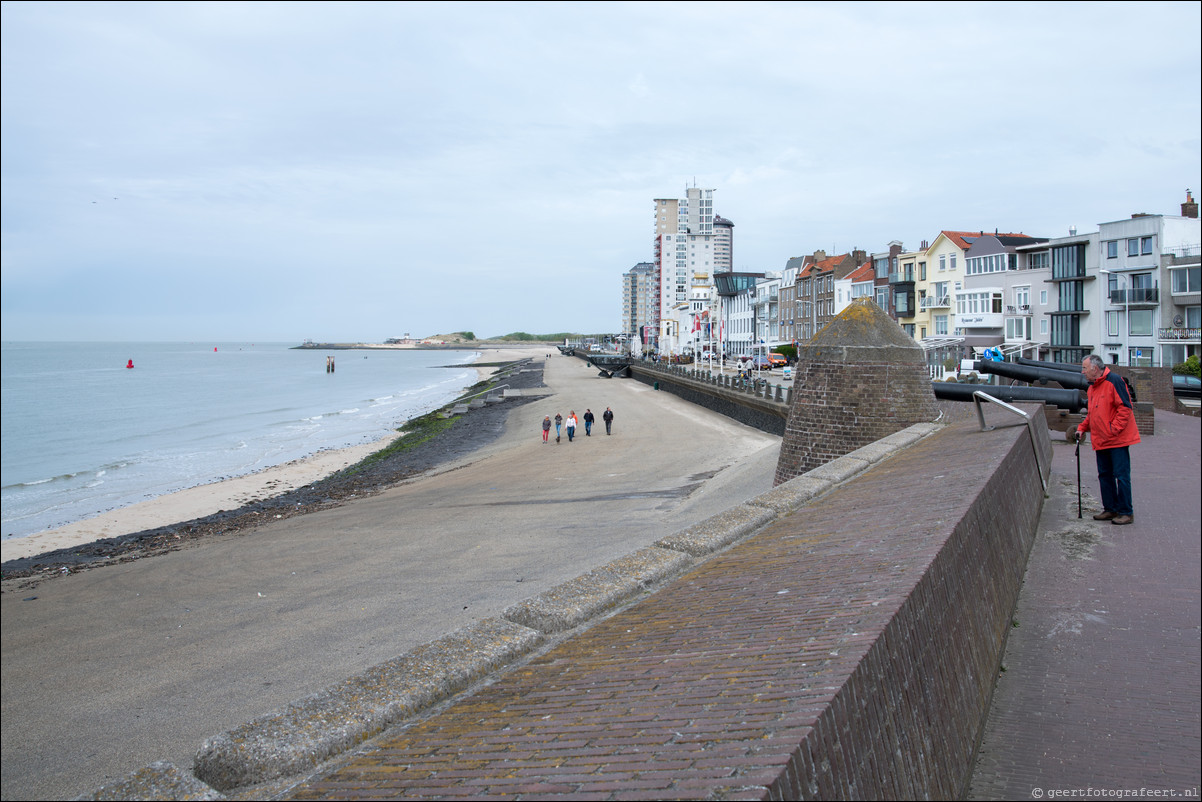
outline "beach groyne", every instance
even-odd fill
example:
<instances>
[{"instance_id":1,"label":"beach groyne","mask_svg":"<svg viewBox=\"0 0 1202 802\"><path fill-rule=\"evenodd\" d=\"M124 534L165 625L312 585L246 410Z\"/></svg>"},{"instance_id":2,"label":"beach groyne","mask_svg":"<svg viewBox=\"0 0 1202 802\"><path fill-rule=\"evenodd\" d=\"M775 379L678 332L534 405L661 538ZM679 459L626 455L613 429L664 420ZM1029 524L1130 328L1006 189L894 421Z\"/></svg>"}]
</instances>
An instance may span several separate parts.
<instances>
[{"instance_id":1,"label":"beach groyne","mask_svg":"<svg viewBox=\"0 0 1202 802\"><path fill-rule=\"evenodd\" d=\"M406 725L375 743L382 748L291 791L294 798L464 795L608 796L655 792L658 798L919 798L963 796L1043 500L1050 441L1038 415L1035 428L918 425L871 444L629 556L508 609L497 619L449 636L448 648L427 647L206 742L191 773L160 763L97 793L93 798L144 798L186 784L190 793L233 792L318 771L322 761L391 726ZM437 713L421 713L457 694L463 694Z\"/></svg>"}]
</instances>

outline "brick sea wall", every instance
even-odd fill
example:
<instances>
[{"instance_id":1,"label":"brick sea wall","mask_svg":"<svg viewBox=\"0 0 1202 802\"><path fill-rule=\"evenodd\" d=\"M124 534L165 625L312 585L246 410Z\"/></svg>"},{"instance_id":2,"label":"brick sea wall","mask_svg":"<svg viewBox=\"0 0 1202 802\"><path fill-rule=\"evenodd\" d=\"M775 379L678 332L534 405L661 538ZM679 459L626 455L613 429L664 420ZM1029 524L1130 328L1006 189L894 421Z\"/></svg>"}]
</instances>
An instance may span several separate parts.
<instances>
[{"instance_id":1,"label":"brick sea wall","mask_svg":"<svg viewBox=\"0 0 1202 802\"><path fill-rule=\"evenodd\" d=\"M734 390L704 381L691 378L683 371L664 370L636 364L630 366L632 378L648 385L658 384L661 391L668 392L690 402L770 434L783 435L789 408L786 404L758 397L751 393Z\"/></svg>"}]
</instances>

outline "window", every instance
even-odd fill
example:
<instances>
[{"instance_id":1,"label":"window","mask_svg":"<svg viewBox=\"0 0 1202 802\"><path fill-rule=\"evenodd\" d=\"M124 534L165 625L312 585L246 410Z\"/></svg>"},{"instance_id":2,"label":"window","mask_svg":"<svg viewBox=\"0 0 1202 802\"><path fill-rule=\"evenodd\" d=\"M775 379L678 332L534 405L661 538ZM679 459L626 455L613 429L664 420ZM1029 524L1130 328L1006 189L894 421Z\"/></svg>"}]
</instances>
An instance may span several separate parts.
<instances>
[{"instance_id":1,"label":"window","mask_svg":"<svg viewBox=\"0 0 1202 802\"><path fill-rule=\"evenodd\" d=\"M1020 311L1028 311L1030 304L1030 286L1014 287L1015 299L1015 304Z\"/></svg>"},{"instance_id":2,"label":"window","mask_svg":"<svg viewBox=\"0 0 1202 802\"><path fill-rule=\"evenodd\" d=\"M939 260L939 271L946 271L946 255L940 255Z\"/></svg>"},{"instance_id":3,"label":"window","mask_svg":"<svg viewBox=\"0 0 1202 802\"><path fill-rule=\"evenodd\" d=\"M1112 259L1117 258L1118 252L1118 241L1109 241L1106 243L1107 253L1107 258Z\"/></svg>"},{"instance_id":4,"label":"window","mask_svg":"<svg viewBox=\"0 0 1202 802\"><path fill-rule=\"evenodd\" d=\"M1193 266L1185 268L1171 269L1172 294L1195 293L1202 291L1202 277L1199 266Z\"/></svg>"},{"instance_id":5,"label":"window","mask_svg":"<svg viewBox=\"0 0 1202 802\"><path fill-rule=\"evenodd\" d=\"M1028 269L1043 269L1049 267L1050 262L1048 251L1033 253L1027 255L1027 265Z\"/></svg>"},{"instance_id":6,"label":"window","mask_svg":"<svg viewBox=\"0 0 1202 802\"><path fill-rule=\"evenodd\" d=\"M926 262L919 262L919 279L925 281L927 277L926 272Z\"/></svg>"},{"instance_id":7,"label":"window","mask_svg":"<svg viewBox=\"0 0 1202 802\"><path fill-rule=\"evenodd\" d=\"M1129 311L1129 334L1132 336L1151 336L1153 332L1152 324L1153 320L1153 310L1147 309L1134 309Z\"/></svg>"},{"instance_id":8,"label":"window","mask_svg":"<svg viewBox=\"0 0 1202 802\"><path fill-rule=\"evenodd\" d=\"M948 332L948 315L936 315L934 318L934 327L936 336L947 336Z\"/></svg>"},{"instance_id":9,"label":"window","mask_svg":"<svg viewBox=\"0 0 1202 802\"><path fill-rule=\"evenodd\" d=\"M1133 367L1152 367L1152 348L1148 347L1129 347L1128 364Z\"/></svg>"},{"instance_id":10,"label":"window","mask_svg":"<svg viewBox=\"0 0 1202 802\"><path fill-rule=\"evenodd\" d=\"M1139 242L1138 238L1132 238L1127 240L1127 255L1130 257L1139 256Z\"/></svg>"},{"instance_id":11,"label":"window","mask_svg":"<svg viewBox=\"0 0 1202 802\"><path fill-rule=\"evenodd\" d=\"M1048 290L1041 290L1040 295L1040 305L1045 307L1048 303Z\"/></svg>"},{"instance_id":12,"label":"window","mask_svg":"<svg viewBox=\"0 0 1202 802\"><path fill-rule=\"evenodd\" d=\"M1007 341L1030 340L1031 326L1031 318L1024 317L1006 318L1006 333L1005 337Z\"/></svg>"},{"instance_id":13,"label":"window","mask_svg":"<svg viewBox=\"0 0 1202 802\"><path fill-rule=\"evenodd\" d=\"M1107 333L1108 337L1119 337L1120 316L1119 311L1106 311Z\"/></svg>"},{"instance_id":14,"label":"window","mask_svg":"<svg viewBox=\"0 0 1202 802\"><path fill-rule=\"evenodd\" d=\"M1153 237L1147 236L1149 237L1142 237L1140 241L1141 243L1141 254L1148 255L1153 253L1152 246Z\"/></svg>"},{"instance_id":15,"label":"window","mask_svg":"<svg viewBox=\"0 0 1202 802\"><path fill-rule=\"evenodd\" d=\"M1084 277L1086 264L1085 253L1085 244L1074 244L1052 248L1052 277L1055 279Z\"/></svg>"},{"instance_id":16,"label":"window","mask_svg":"<svg viewBox=\"0 0 1202 802\"><path fill-rule=\"evenodd\" d=\"M1041 318L1040 323L1040 332L1041 336L1047 336L1048 332L1048 318Z\"/></svg>"},{"instance_id":17,"label":"window","mask_svg":"<svg viewBox=\"0 0 1202 802\"><path fill-rule=\"evenodd\" d=\"M955 271L957 264L957 258L956 254L951 254L950 257L949 269Z\"/></svg>"}]
</instances>

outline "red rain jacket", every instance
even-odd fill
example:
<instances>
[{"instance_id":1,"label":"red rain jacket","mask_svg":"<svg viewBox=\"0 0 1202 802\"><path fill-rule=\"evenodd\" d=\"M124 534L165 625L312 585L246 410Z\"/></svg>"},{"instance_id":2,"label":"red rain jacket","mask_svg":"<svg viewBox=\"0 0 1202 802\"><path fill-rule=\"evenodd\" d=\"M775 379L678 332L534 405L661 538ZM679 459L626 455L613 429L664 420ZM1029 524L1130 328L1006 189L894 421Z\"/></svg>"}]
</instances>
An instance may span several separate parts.
<instances>
[{"instance_id":1,"label":"red rain jacket","mask_svg":"<svg viewBox=\"0 0 1202 802\"><path fill-rule=\"evenodd\" d=\"M1105 368L1101 376L1088 387L1088 413L1078 428L1078 433L1089 432L1094 451L1133 445L1140 442L1131 399L1125 383L1121 377Z\"/></svg>"}]
</instances>

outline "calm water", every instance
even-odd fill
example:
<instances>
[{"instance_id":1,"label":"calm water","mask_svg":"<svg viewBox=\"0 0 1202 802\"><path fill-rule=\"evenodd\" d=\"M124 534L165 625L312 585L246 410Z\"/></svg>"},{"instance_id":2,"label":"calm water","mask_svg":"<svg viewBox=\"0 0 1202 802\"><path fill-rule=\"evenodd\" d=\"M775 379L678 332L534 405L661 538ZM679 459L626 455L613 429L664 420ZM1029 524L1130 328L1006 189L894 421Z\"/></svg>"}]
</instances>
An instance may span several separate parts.
<instances>
[{"instance_id":1,"label":"calm water","mask_svg":"<svg viewBox=\"0 0 1202 802\"><path fill-rule=\"evenodd\" d=\"M476 370L462 366L476 357L474 352L293 350L289 344L79 343L3 343L0 379L3 534L6 538L31 534L174 491L264 469L324 450L375 441L411 418L440 407L476 381ZM326 373L326 357L335 358L335 373Z\"/></svg>"}]
</instances>

